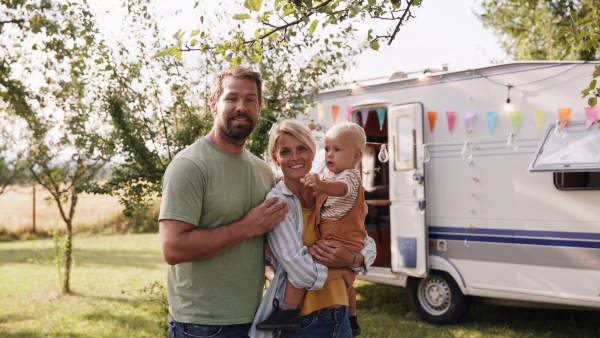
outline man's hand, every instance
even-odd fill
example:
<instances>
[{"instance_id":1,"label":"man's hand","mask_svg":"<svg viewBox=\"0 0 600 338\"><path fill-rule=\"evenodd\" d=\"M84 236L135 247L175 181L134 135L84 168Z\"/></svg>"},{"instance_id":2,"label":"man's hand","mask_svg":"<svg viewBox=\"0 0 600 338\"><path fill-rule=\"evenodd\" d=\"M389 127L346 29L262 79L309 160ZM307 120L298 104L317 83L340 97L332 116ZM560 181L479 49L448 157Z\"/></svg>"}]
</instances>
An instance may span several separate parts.
<instances>
[{"instance_id":1,"label":"man's hand","mask_svg":"<svg viewBox=\"0 0 600 338\"><path fill-rule=\"evenodd\" d=\"M354 256L351 251L347 249L338 241L319 241L308 248L309 252L313 258L314 261L329 267L346 267L352 263L354 259ZM357 262L359 261L358 256L362 257L361 253L357 253Z\"/></svg>"},{"instance_id":2,"label":"man's hand","mask_svg":"<svg viewBox=\"0 0 600 338\"><path fill-rule=\"evenodd\" d=\"M243 227L245 231L248 231L249 237L261 235L265 233L284 220L289 209L286 202L278 202L278 197L272 197L251 210L244 216L242 220L247 226Z\"/></svg>"},{"instance_id":3,"label":"man's hand","mask_svg":"<svg viewBox=\"0 0 600 338\"><path fill-rule=\"evenodd\" d=\"M195 225L176 220L164 219L159 222L159 231L163 256L166 262L171 265L206 259L214 256L226 250L236 244L248 238L262 235L279 223L284 220L288 210L286 202L278 202L278 198L274 197L264 202L251 210L239 221L209 229L199 229Z\"/></svg>"}]
</instances>

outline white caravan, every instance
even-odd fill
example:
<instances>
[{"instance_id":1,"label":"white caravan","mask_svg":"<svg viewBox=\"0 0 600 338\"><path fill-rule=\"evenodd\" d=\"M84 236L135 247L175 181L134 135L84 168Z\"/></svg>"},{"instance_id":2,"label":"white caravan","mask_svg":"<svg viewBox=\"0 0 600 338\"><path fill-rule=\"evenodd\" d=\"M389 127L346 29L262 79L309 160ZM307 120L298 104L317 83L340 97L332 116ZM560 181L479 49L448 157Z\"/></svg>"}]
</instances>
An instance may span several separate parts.
<instances>
[{"instance_id":1,"label":"white caravan","mask_svg":"<svg viewBox=\"0 0 600 338\"><path fill-rule=\"evenodd\" d=\"M382 81L367 81L319 94L312 118L326 127L349 119L364 126L368 139L368 146L362 163L363 177L369 208L366 225L378 248L378 257L369 274L358 278L379 283L408 287L414 309L427 321L439 324L453 323L465 317L471 299L501 304L600 309L600 132L597 119L580 92L589 85L596 62L517 62L455 72L425 70L422 78L410 78L401 71ZM378 159L383 144L387 147L389 161Z\"/></svg>"}]
</instances>

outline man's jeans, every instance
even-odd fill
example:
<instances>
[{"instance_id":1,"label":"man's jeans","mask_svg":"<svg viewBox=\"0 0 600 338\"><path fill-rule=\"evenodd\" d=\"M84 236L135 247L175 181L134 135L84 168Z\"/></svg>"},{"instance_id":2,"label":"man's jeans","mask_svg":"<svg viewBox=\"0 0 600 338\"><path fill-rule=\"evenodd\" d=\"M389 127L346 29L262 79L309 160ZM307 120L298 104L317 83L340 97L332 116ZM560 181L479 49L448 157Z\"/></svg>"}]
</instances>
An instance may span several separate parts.
<instances>
[{"instance_id":1,"label":"man's jeans","mask_svg":"<svg viewBox=\"0 0 600 338\"><path fill-rule=\"evenodd\" d=\"M322 338L328 337L351 338L352 334L348 314L348 307L344 306L336 308L327 308L315 311L307 315L300 317L301 328L297 330L281 331L281 335L280 338L313 338L317 337Z\"/></svg>"},{"instance_id":2,"label":"man's jeans","mask_svg":"<svg viewBox=\"0 0 600 338\"><path fill-rule=\"evenodd\" d=\"M171 338L183 338L206 337L240 338L247 337L247 336L251 323L235 325L206 325L182 323L176 321L171 317L168 322L169 329L168 330L168 336Z\"/></svg>"}]
</instances>

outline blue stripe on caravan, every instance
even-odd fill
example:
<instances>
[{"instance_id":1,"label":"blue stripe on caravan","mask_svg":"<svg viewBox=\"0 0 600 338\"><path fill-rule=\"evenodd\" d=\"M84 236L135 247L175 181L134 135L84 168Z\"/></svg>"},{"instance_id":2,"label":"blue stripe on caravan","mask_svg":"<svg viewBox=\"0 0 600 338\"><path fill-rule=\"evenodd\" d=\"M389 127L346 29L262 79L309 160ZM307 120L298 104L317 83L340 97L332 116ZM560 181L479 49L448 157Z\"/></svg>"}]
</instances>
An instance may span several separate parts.
<instances>
[{"instance_id":1,"label":"blue stripe on caravan","mask_svg":"<svg viewBox=\"0 0 600 338\"><path fill-rule=\"evenodd\" d=\"M555 246L570 247L589 248L600 249L600 242L596 242L572 240L543 239L539 238L513 237L497 237L481 236L466 234L457 235L445 234L435 234L429 233L429 239L442 239L464 241L464 240L480 242L516 244L542 245L545 246Z\"/></svg>"},{"instance_id":2,"label":"blue stripe on caravan","mask_svg":"<svg viewBox=\"0 0 600 338\"><path fill-rule=\"evenodd\" d=\"M596 240L600 240L600 233L565 232L555 231L537 231L519 230L497 229L489 229L467 228L451 227L429 226L428 228L430 234L435 233L470 235L489 235L504 236L527 237L546 238L569 239Z\"/></svg>"}]
</instances>

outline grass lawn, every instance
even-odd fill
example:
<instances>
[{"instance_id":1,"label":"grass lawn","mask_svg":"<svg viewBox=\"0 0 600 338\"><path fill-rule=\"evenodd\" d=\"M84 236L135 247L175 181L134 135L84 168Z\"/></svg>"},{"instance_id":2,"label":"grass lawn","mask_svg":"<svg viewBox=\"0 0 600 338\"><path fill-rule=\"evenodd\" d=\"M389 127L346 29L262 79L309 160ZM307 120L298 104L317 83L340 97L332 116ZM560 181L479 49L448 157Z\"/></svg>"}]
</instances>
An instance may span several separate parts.
<instances>
[{"instance_id":1,"label":"grass lawn","mask_svg":"<svg viewBox=\"0 0 600 338\"><path fill-rule=\"evenodd\" d=\"M2 302L0 309L0 337L166 337L164 306L152 298L153 294L141 290L150 288L156 281L165 286L166 266L160 254L157 234L136 234L108 236L74 237L75 262L71 280L72 295L60 297L57 269L54 263L53 244L51 239L8 242L0 242L0 298ZM406 320L405 316L411 310L406 289L358 281L355 287L359 295L358 309L363 333L361 337L572 337L600 337L600 311L578 311L527 309L473 304L466 320L458 325L438 326L419 321Z\"/></svg>"},{"instance_id":2,"label":"grass lawn","mask_svg":"<svg viewBox=\"0 0 600 338\"><path fill-rule=\"evenodd\" d=\"M60 292L57 268L54 262L54 247L51 239L0 243L0 297L4 305L0 308L0 337L164 337L166 318L159 303L151 300L151 295L140 291L156 282L166 285L166 270L160 253L157 233L131 235L84 237L77 236L74 240L74 267L71 277L71 288L73 294L65 297L59 296Z\"/></svg>"}]
</instances>

